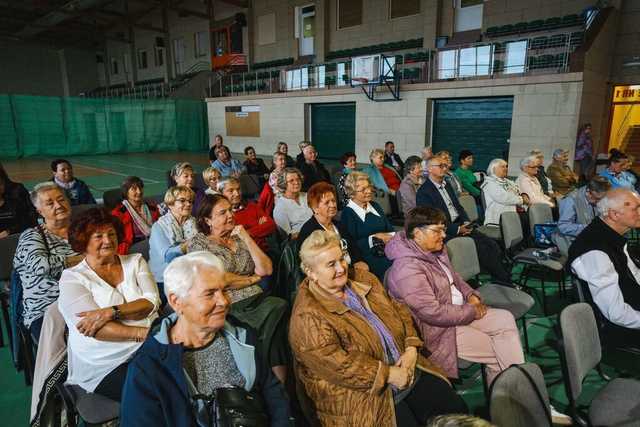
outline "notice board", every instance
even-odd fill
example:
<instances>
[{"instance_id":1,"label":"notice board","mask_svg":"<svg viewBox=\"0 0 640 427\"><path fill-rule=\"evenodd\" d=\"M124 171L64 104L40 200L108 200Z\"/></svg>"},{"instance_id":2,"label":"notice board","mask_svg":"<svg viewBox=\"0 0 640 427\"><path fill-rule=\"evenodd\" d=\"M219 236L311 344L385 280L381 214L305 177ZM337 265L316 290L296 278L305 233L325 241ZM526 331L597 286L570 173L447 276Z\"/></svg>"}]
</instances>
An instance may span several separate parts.
<instances>
[{"instance_id":1,"label":"notice board","mask_svg":"<svg viewBox=\"0 0 640 427\"><path fill-rule=\"evenodd\" d=\"M260 137L260 106L225 106L225 114L226 134L229 136L252 137Z\"/></svg>"}]
</instances>

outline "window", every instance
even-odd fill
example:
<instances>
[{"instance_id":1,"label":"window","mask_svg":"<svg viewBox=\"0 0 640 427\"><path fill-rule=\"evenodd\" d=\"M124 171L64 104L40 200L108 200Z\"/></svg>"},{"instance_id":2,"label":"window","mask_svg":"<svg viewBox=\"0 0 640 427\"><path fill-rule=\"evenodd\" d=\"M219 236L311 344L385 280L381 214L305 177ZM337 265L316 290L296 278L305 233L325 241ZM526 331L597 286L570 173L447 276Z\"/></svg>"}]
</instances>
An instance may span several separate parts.
<instances>
[{"instance_id":1,"label":"window","mask_svg":"<svg viewBox=\"0 0 640 427\"><path fill-rule=\"evenodd\" d=\"M148 68L148 66L147 51L143 49L139 49L138 52L137 58L138 64L138 69L144 69Z\"/></svg>"},{"instance_id":2,"label":"window","mask_svg":"<svg viewBox=\"0 0 640 427\"><path fill-rule=\"evenodd\" d=\"M111 74L113 75L117 75L119 72L119 64L117 59L115 58L111 58Z\"/></svg>"},{"instance_id":3,"label":"window","mask_svg":"<svg viewBox=\"0 0 640 427\"><path fill-rule=\"evenodd\" d=\"M362 23L363 4L362 0L338 0L338 29L345 28L361 25Z\"/></svg>"},{"instance_id":4,"label":"window","mask_svg":"<svg viewBox=\"0 0 640 427\"><path fill-rule=\"evenodd\" d=\"M460 7L462 8L474 6L482 4L485 1L483 0L461 0Z\"/></svg>"},{"instance_id":5,"label":"window","mask_svg":"<svg viewBox=\"0 0 640 427\"><path fill-rule=\"evenodd\" d=\"M408 16L415 15L420 13L420 0L390 0L390 19Z\"/></svg>"},{"instance_id":6,"label":"window","mask_svg":"<svg viewBox=\"0 0 640 427\"><path fill-rule=\"evenodd\" d=\"M208 55L209 47L209 36L207 31L201 31L203 32L198 32L194 34L195 42L195 54L196 58Z\"/></svg>"},{"instance_id":7,"label":"window","mask_svg":"<svg viewBox=\"0 0 640 427\"><path fill-rule=\"evenodd\" d=\"M164 48L162 47L156 47L155 50L155 63L156 67L158 67L164 65Z\"/></svg>"}]
</instances>

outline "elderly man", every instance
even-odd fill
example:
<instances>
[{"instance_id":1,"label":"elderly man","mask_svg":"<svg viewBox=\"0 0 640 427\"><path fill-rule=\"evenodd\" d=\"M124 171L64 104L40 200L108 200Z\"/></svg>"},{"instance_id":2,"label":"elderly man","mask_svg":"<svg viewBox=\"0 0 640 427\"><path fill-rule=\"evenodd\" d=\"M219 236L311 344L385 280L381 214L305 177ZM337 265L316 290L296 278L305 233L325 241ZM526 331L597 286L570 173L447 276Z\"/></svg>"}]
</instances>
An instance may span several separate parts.
<instances>
[{"instance_id":1,"label":"elderly man","mask_svg":"<svg viewBox=\"0 0 640 427\"><path fill-rule=\"evenodd\" d=\"M276 231L276 225L273 218L268 215L260 206L258 203L251 201L243 202L240 181L236 178L230 177L219 180L217 187L218 191L228 199L232 207L236 223L242 225L262 250L266 252L269 250L266 238Z\"/></svg>"},{"instance_id":2,"label":"elderly man","mask_svg":"<svg viewBox=\"0 0 640 427\"><path fill-rule=\"evenodd\" d=\"M561 149L556 149L553 153L553 160L546 170L546 175L551 181L555 193L560 196L564 196L575 188L578 181L578 177L570 168L567 164L569 156L567 150Z\"/></svg>"},{"instance_id":3,"label":"elderly man","mask_svg":"<svg viewBox=\"0 0 640 427\"><path fill-rule=\"evenodd\" d=\"M639 261L629 254L625 233L634 228L640 227L640 198L636 192L628 189L619 188L608 191L597 205L598 216L579 235L569 249L569 263L577 276L588 283L589 289L595 303L607 322L606 338L613 344L638 343L640 338L640 272Z\"/></svg>"},{"instance_id":4,"label":"elderly man","mask_svg":"<svg viewBox=\"0 0 640 427\"><path fill-rule=\"evenodd\" d=\"M262 365L260 356L256 350L256 335L253 330L238 326L226 317L231 305L226 293L227 286L223 262L211 253L201 251L187 254L171 262L164 272L164 289L174 313L153 325L146 340L129 364L123 392L120 421L121 426L147 426L151 423L157 426L186 427L198 425L216 425L214 416L223 417L217 423L227 425L256 425L289 426L291 422L290 408L284 387L276 378L269 367ZM234 411L224 411L225 402L256 402L233 407ZM220 410L217 414L208 404L215 397Z\"/></svg>"},{"instance_id":5,"label":"elderly man","mask_svg":"<svg viewBox=\"0 0 640 427\"><path fill-rule=\"evenodd\" d=\"M304 177L302 189L306 192L314 183L325 181L324 182L332 183L331 182L330 174L322 163L317 160L318 154L314 146L309 144L303 148L303 160L296 165Z\"/></svg>"},{"instance_id":6,"label":"elderly man","mask_svg":"<svg viewBox=\"0 0 640 427\"><path fill-rule=\"evenodd\" d=\"M447 217L446 240L459 236L467 236L473 239L477 249L478 257L481 267L489 273L496 280L506 284L511 284L511 275L501 263L503 256L502 251L496 242L490 238L477 231L470 225L468 217L460 203L454 189L444 179L447 172L447 160L443 157L432 157L428 162L428 177L417 191L416 206L428 206L443 211Z\"/></svg>"},{"instance_id":7,"label":"elderly man","mask_svg":"<svg viewBox=\"0 0 640 427\"><path fill-rule=\"evenodd\" d=\"M424 181L422 174L422 159L417 156L410 156L405 162L406 175L402 181L397 192L401 204L400 208L405 216L414 208L416 207L416 192Z\"/></svg>"},{"instance_id":8,"label":"elderly man","mask_svg":"<svg viewBox=\"0 0 640 427\"><path fill-rule=\"evenodd\" d=\"M587 185L579 188L566 195L559 203L559 211L558 230L551 238L563 255L568 256L569 247L575 239L592 221L596 216L596 205L604 196L607 191L611 188L611 184L604 177L596 176L589 181Z\"/></svg>"},{"instance_id":9,"label":"elderly man","mask_svg":"<svg viewBox=\"0 0 640 427\"><path fill-rule=\"evenodd\" d=\"M555 201L545 193L537 176L539 164L539 157L534 154L524 158L521 160L520 165L521 172L517 178L516 183L521 193L527 194L531 204L539 203L548 205L551 207L555 207Z\"/></svg>"},{"instance_id":10,"label":"elderly man","mask_svg":"<svg viewBox=\"0 0 640 427\"><path fill-rule=\"evenodd\" d=\"M296 165L298 165L304 162L305 157L304 156L304 148L309 145L311 145L312 144L308 141L299 141L298 145L300 152L296 157Z\"/></svg>"},{"instance_id":11,"label":"elderly man","mask_svg":"<svg viewBox=\"0 0 640 427\"><path fill-rule=\"evenodd\" d=\"M401 177L404 169L404 163L399 155L395 151L395 144L391 141L387 141L385 144L384 163L394 168Z\"/></svg>"}]
</instances>

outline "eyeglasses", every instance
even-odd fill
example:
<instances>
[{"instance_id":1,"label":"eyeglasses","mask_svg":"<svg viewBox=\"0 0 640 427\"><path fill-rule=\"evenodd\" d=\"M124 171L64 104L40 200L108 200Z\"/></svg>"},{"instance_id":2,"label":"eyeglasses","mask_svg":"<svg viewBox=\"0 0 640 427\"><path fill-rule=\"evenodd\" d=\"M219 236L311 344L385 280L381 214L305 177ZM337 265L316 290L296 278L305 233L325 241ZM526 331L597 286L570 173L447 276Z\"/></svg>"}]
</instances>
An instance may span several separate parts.
<instances>
[{"instance_id":1,"label":"eyeglasses","mask_svg":"<svg viewBox=\"0 0 640 427\"><path fill-rule=\"evenodd\" d=\"M368 186L361 189L358 189L354 192L359 193L363 193L369 191L374 191L374 187L372 186Z\"/></svg>"},{"instance_id":2,"label":"eyeglasses","mask_svg":"<svg viewBox=\"0 0 640 427\"><path fill-rule=\"evenodd\" d=\"M429 225L428 226L424 226L418 227L421 229L425 231L429 231L438 234L445 234L446 232L445 226L441 226Z\"/></svg>"}]
</instances>

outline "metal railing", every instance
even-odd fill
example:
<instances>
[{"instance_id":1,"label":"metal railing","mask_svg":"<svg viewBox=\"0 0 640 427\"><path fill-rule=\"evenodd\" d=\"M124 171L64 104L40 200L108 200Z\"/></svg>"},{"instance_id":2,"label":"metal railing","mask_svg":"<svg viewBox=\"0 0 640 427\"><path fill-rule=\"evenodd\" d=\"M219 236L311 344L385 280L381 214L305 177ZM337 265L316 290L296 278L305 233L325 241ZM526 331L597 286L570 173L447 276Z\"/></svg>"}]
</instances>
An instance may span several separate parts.
<instances>
[{"instance_id":1,"label":"metal railing","mask_svg":"<svg viewBox=\"0 0 640 427\"><path fill-rule=\"evenodd\" d=\"M395 64L398 77L402 83L426 83L453 80L494 78L519 75L556 73L569 71L570 54L583 40L583 32L559 33L543 36L477 43L449 49L423 50L408 52L402 55L403 61ZM351 65L350 61L324 64L312 64L297 68L229 74L210 81L208 92L210 97L262 94L293 91L331 89L351 86Z\"/></svg>"}]
</instances>

